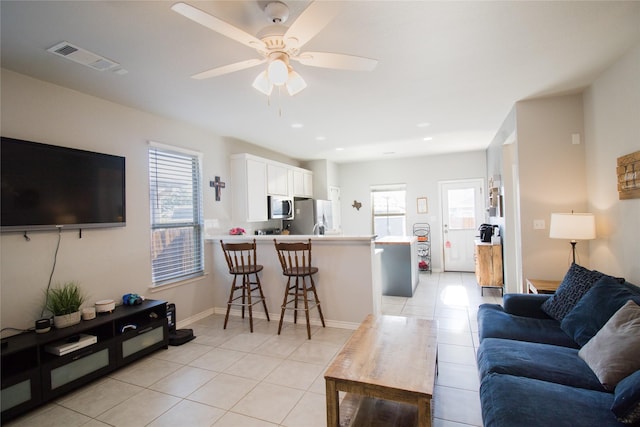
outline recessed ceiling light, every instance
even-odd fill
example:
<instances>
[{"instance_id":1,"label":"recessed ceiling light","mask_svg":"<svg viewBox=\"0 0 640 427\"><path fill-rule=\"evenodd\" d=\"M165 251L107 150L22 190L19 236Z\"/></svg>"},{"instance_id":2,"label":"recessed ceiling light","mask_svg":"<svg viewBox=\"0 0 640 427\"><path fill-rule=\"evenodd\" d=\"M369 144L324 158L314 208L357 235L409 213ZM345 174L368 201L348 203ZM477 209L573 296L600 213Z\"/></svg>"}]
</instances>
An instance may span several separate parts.
<instances>
[{"instance_id":1,"label":"recessed ceiling light","mask_svg":"<svg viewBox=\"0 0 640 427\"><path fill-rule=\"evenodd\" d=\"M422 123L418 123L417 126L418 127L422 128L430 126L430 123L426 122L420 122Z\"/></svg>"},{"instance_id":2,"label":"recessed ceiling light","mask_svg":"<svg viewBox=\"0 0 640 427\"><path fill-rule=\"evenodd\" d=\"M423 140L425 141L429 141L433 140L433 137L424 137Z\"/></svg>"},{"instance_id":3,"label":"recessed ceiling light","mask_svg":"<svg viewBox=\"0 0 640 427\"><path fill-rule=\"evenodd\" d=\"M383 152L384 155L391 155L396 153L392 151L387 151L389 152Z\"/></svg>"},{"instance_id":4,"label":"recessed ceiling light","mask_svg":"<svg viewBox=\"0 0 640 427\"><path fill-rule=\"evenodd\" d=\"M291 124L291 127L295 129L298 129L303 127L304 125L301 123L295 123Z\"/></svg>"},{"instance_id":5,"label":"recessed ceiling light","mask_svg":"<svg viewBox=\"0 0 640 427\"><path fill-rule=\"evenodd\" d=\"M339 147L334 150L338 151L344 151L344 148L340 147Z\"/></svg>"},{"instance_id":6,"label":"recessed ceiling light","mask_svg":"<svg viewBox=\"0 0 640 427\"><path fill-rule=\"evenodd\" d=\"M315 140L316 139L318 141L322 141L326 140L326 137L324 136L316 136Z\"/></svg>"}]
</instances>

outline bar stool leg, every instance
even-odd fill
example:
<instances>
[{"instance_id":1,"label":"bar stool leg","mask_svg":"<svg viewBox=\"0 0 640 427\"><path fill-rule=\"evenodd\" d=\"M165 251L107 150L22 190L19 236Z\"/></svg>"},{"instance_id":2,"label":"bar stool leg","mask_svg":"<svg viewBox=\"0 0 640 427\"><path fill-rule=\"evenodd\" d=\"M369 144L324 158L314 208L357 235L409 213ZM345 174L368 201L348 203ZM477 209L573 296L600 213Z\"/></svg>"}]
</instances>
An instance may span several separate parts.
<instances>
[{"instance_id":1,"label":"bar stool leg","mask_svg":"<svg viewBox=\"0 0 640 427\"><path fill-rule=\"evenodd\" d=\"M306 324L308 339L311 339L310 326L309 310L308 297L308 292L306 280L304 276L302 278L303 286L304 310L305 310Z\"/></svg>"},{"instance_id":2,"label":"bar stool leg","mask_svg":"<svg viewBox=\"0 0 640 427\"><path fill-rule=\"evenodd\" d=\"M299 276L296 276L295 283L295 291L294 312L294 324L298 324L297 323L298 305L300 293L299 280Z\"/></svg>"},{"instance_id":3,"label":"bar stool leg","mask_svg":"<svg viewBox=\"0 0 640 427\"><path fill-rule=\"evenodd\" d=\"M255 277L257 288L259 291L260 296L262 300L262 302L267 320L268 321L270 321L270 319L268 311L266 304L266 300L263 293L260 280L257 273L256 272Z\"/></svg>"},{"instance_id":4,"label":"bar stool leg","mask_svg":"<svg viewBox=\"0 0 640 427\"><path fill-rule=\"evenodd\" d=\"M245 316L246 296L246 288L245 281L245 277L243 274L242 281L242 306L241 304L242 317L244 320Z\"/></svg>"},{"instance_id":5,"label":"bar stool leg","mask_svg":"<svg viewBox=\"0 0 640 427\"><path fill-rule=\"evenodd\" d=\"M237 276L234 275L232 284L229 297L228 302L225 318L224 326L223 329L226 329L230 312L231 305L233 300L233 296L236 289L236 282Z\"/></svg>"},{"instance_id":6,"label":"bar stool leg","mask_svg":"<svg viewBox=\"0 0 640 427\"><path fill-rule=\"evenodd\" d=\"M250 327L250 332L253 333L253 322L252 315L251 286L250 279L248 274L243 275L243 293L246 292L247 300L247 305L249 317ZM243 311L244 309L244 300L243 299Z\"/></svg>"},{"instance_id":7,"label":"bar stool leg","mask_svg":"<svg viewBox=\"0 0 640 427\"><path fill-rule=\"evenodd\" d=\"M311 288L313 292L319 314L322 324L323 327L325 327L325 323L321 307L320 301L319 301L316 289L314 279L313 281L313 276L309 276L311 283L312 287Z\"/></svg>"},{"instance_id":8,"label":"bar stool leg","mask_svg":"<svg viewBox=\"0 0 640 427\"><path fill-rule=\"evenodd\" d=\"M281 308L281 313L278 330L278 335L280 335L282 326L288 298L291 287L290 288L291 281L291 277L289 277L286 285L286 289L285 289L283 302Z\"/></svg>"}]
</instances>

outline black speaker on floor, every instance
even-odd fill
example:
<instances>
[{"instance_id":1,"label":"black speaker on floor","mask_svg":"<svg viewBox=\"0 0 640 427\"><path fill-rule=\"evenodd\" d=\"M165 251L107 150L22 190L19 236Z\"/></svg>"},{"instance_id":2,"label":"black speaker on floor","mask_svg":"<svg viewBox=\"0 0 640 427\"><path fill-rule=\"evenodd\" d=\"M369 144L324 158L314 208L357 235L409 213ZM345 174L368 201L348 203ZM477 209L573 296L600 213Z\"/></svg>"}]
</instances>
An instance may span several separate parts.
<instances>
[{"instance_id":1,"label":"black speaker on floor","mask_svg":"<svg viewBox=\"0 0 640 427\"><path fill-rule=\"evenodd\" d=\"M176 330L176 309L175 304L171 303L167 303L167 313L169 336L169 345L178 346L186 343L196 338L194 334L192 329L184 329Z\"/></svg>"}]
</instances>

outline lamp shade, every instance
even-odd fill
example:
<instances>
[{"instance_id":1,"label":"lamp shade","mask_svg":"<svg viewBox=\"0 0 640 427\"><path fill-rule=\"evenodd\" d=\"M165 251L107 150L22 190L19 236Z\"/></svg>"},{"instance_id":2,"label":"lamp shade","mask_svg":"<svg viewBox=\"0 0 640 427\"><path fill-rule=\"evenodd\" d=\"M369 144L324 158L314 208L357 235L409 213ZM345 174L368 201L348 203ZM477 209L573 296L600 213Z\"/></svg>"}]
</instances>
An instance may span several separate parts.
<instances>
[{"instance_id":1,"label":"lamp shade","mask_svg":"<svg viewBox=\"0 0 640 427\"><path fill-rule=\"evenodd\" d=\"M581 240L588 240L595 239L596 235L595 224L595 218L593 214L589 213L551 213L549 237L558 239Z\"/></svg>"},{"instance_id":2,"label":"lamp shade","mask_svg":"<svg viewBox=\"0 0 640 427\"><path fill-rule=\"evenodd\" d=\"M252 85L255 89L259 91L268 96L272 93L273 88L273 84L269 80L267 75L267 71L263 71L257 76Z\"/></svg>"},{"instance_id":3,"label":"lamp shade","mask_svg":"<svg viewBox=\"0 0 640 427\"><path fill-rule=\"evenodd\" d=\"M287 64L281 59L271 61L267 69L267 74L270 81L272 83L275 85L280 86L284 85L287 81L289 77L289 72Z\"/></svg>"},{"instance_id":4,"label":"lamp shade","mask_svg":"<svg viewBox=\"0 0 640 427\"><path fill-rule=\"evenodd\" d=\"M293 96L301 91L307 87L307 85L303 78L295 71L291 70L289 73L289 78L286 84L286 87L288 91L289 95Z\"/></svg>"}]
</instances>

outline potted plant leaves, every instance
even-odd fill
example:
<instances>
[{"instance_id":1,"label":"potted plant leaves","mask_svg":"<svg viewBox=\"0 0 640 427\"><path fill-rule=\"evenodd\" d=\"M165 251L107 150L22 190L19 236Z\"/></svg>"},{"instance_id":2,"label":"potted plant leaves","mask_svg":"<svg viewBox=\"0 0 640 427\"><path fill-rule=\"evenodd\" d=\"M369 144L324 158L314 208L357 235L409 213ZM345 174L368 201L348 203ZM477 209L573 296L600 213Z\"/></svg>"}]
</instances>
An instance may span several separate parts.
<instances>
[{"instance_id":1,"label":"potted plant leaves","mask_svg":"<svg viewBox=\"0 0 640 427\"><path fill-rule=\"evenodd\" d=\"M45 304L46 308L52 312L54 316L54 326L57 328L62 328L74 325L79 323L81 318L80 307L85 300L85 297L79 286L78 282L72 281L50 288L46 294L46 300Z\"/></svg>"}]
</instances>

